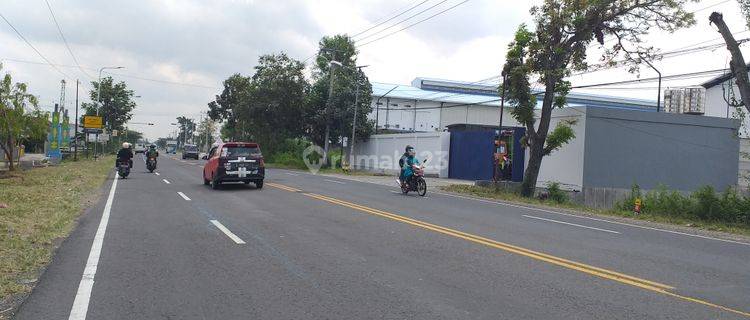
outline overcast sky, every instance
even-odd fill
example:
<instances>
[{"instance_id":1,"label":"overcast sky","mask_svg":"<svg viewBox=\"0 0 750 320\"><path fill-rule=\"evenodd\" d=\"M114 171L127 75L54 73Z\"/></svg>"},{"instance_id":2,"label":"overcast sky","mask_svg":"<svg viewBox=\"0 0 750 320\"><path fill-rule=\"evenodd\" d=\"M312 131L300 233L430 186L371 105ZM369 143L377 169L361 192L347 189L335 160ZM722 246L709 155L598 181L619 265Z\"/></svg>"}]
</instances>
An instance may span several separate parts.
<instances>
[{"instance_id":1,"label":"overcast sky","mask_svg":"<svg viewBox=\"0 0 750 320\"><path fill-rule=\"evenodd\" d=\"M88 94L101 66L124 66L122 70L110 71L115 79L124 81L140 96L132 122L155 123L155 127L131 123L131 128L145 132L150 139L168 135L177 116L184 115L197 119L221 88L221 81L233 73L250 74L259 54L284 52L302 61L314 54L320 37L340 33L355 34L425 0L328 0L203 0L48 0L74 55L84 70L78 69L59 34L44 0L2 0L0 12L34 46L68 78L66 106L75 107L75 79L81 79L81 101L88 101ZM470 81L477 81L499 74L507 45L519 23L530 22L528 10L534 2L493 0L470 0L446 12L406 30L360 47L359 63L371 65L365 70L372 81L406 84L418 76ZM31 93L38 95L43 108L49 110L59 99L61 74L49 65L4 22L0 20L0 56L6 73L11 73L16 81L27 82ZM714 27L709 26L707 17L714 10L722 12L730 28L741 38L750 37L735 0L704 0L688 8L696 11L697 25L670 35L656 31L649 39L650 44L667 51L695 44L703 45L721 43ZM654 64L666 75L725 68L730 57L724 47L662 60ZM427 0L415 9L355 39L363 38L429 7L433 8L403 23L359 41L363 44L456 5L464 0ZM574 77L574 85L633 79L638 77L623 70L611 70ZM639 90L611 89L592 89L584 92L653 99L657 96L656 83L648 83ZM664 86L698 85L710 77L664 82ZM644 66L640 78L652 77L656 74ZM592 48L592 61L596 60L596 48ZM750 54L746 44L742 52Z\"/></svg>"}]
</instances>

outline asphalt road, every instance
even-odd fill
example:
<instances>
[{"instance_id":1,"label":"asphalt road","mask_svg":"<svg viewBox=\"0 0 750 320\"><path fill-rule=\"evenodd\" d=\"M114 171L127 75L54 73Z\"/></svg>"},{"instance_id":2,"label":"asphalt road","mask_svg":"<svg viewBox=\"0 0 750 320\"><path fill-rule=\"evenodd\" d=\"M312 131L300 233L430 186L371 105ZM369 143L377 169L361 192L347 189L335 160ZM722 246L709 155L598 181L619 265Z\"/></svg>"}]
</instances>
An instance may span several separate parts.
<instances>
[{"instance_id":1,"label":"asphalt road","mask_svg":"<svg viewBox=\"0 0 750 320\"><path fill-rule=\"evenodd\" d=\"M234 184L215 191L201 183L202 161L180 161L162 157L156 174L146 173L144 163L138 163L128 179L109 179L100 203L87 211L70 237L63 243L33 292L14 319L746 319L750 318L750 245L671 232L444 194L429 189L427 197L398 194L398 188L283 170L268 170L265 188Z\"/></svg>"}]
</instances>

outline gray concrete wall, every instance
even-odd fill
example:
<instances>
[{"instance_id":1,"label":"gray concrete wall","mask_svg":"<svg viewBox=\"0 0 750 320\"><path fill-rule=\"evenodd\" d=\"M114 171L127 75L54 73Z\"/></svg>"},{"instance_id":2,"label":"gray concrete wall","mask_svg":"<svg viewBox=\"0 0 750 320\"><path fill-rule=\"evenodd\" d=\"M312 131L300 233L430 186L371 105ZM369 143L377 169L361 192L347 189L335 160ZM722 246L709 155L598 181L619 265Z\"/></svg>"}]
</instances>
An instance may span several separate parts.
<instances>
[{"instance_id":1,"label":"gray concrete wall","mask_svg":"<svg viewBox=\"0 0 750 320\"><path fill-rule=\"evenodd\" d=\"M737 184L739 148L739 140L737 130L739 124L737 120L702 116L635 111L602 108L574 108L586 115L584 176L583 181L584 188L616 188L629 189L635 182L643 189L653 189L662 184L670 189L686 191L692 191L703 185L711 185L720 190Z\"/></svg>"}]
</instances>

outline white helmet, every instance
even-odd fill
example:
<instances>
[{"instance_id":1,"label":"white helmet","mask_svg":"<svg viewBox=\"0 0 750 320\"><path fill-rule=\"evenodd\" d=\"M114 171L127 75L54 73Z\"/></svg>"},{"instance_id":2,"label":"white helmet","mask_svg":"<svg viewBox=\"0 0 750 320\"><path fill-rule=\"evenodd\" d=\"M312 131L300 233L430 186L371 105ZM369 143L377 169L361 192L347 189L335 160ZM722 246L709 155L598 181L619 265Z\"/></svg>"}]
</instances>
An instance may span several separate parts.
<instances>
[{"instance_id":1,"label":"white helmet","mask_svg":"<svg viewBox=\"0 0 750 320\"><path fill-rule=\"evenodd\" d=\"M122 148L127 149L131 146L130 145L128 142L124 142L122 145Z\"/></svg>"}]
</instances>

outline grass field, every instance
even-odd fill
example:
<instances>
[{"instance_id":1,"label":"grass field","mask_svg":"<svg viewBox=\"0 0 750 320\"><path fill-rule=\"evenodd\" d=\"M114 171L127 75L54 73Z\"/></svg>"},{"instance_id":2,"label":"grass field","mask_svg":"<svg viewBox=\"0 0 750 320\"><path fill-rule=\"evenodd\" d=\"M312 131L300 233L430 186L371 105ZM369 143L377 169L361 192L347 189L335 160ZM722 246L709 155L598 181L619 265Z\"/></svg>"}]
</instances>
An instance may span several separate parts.
<instances>
[{"instance_id":1,"label":"grass field","mask_svg":"<svg viewBox=\"0 0 750 320\"><path fill-rule=\"evenodd\" d=\"M84 160L76 162L65 162L58 166L11 173L0 178L0 202L9 207L0 209L0 319L4 318L2 313L11 307L13 299L30 291L36 281L41 269L49 263L58 240L68 235L85 207L95 200L108 174L112 172L113 162L111 157L105 157L98 161Z\"/></svg>"}]
</instances>

